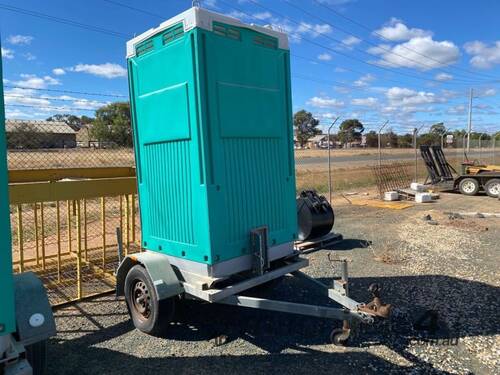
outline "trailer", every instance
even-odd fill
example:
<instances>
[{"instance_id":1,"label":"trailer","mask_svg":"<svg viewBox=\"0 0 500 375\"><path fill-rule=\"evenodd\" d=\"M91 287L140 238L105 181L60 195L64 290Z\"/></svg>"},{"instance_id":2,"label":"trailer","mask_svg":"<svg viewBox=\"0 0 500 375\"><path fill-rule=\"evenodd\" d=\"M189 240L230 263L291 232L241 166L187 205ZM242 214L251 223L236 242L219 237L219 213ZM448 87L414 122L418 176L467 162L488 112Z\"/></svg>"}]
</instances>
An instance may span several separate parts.
<instances>
[{"instance_id":1,"label":"trailer","mask_svg":"<svg viewBox=\"0 0 500 375\"><path fill-rule=\"evenodd\" d=\"M422 145L420 148L422 158L426 166L428 173L426 184L429 180L432 184L443 186L459 192L462 194L472 196L477 195L480 191L484 191L488 196L495 198L500 198L500 166L496 165L483 165L477 162L465 161L461 164L461 170L459 174L447 161L441 146L432 146Z\"/></svg>"},{"instance_id":2,"label":"trailer","mask_svg":"<svg viewBox=\"0 0 500 375\"><path fill-rule=\"evenodd\" d=\"M9 200L5 127L5 115L3 89L3 83L0 87L0 237L2 241L0 248L0 299L1 303L0 314L0 374L11 375L41 375L45 372L46 356L46 340L56 333L55 323L50 305L44 288L40 280L31 272L13 275ZM2 66L0 57L0 79L2 76Z\"/></svg>"},{"instance_id":3,"label":"trailer","mask_svg":"<svg viewBox=\"0 0 500 375\"><path fill-rule=\"evenodd\" d=\"M124 257L117 270L117 295L123 295L135 327L148 334L161 335L167 330L177 304L186 298L215 303L343 320L343 328L332 332L332 340L338 344L346 343L353 322L371 324L376 316L387 317L391 307L380 302L379 287L373 286L374 301L366 305L349 298L347 262L340 262L341 276L330 285L324 285L301 272L308 264L293 247L298 238L290 74L290 58L287 35L270 28L244 24L238 20L197 7L193 7L127 42L127 58L142 236L143 252ZM273 281L288 274L305 279L312 285L322 288L326 296L338 303L338 307L301 304L247 296L245 292L256 287L271 287Z\"/></svg>"}]
</instances>

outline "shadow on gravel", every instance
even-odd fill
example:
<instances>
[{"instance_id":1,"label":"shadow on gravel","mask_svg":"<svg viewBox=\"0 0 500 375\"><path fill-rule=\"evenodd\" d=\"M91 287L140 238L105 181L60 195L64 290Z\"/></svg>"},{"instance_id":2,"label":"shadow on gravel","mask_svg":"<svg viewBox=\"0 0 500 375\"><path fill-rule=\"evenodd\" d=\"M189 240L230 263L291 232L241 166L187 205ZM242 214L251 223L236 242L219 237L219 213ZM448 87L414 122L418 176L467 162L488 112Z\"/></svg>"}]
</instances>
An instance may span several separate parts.
<instances>
[{"instance_id":1,"label":"shadow on gravel","mask_svg":"<svg viewBox=\"0 0 500 375\"><path fill-rule=\"evenodd\" d=\"M51 340L50 350L54 368L64 363L65 371L48 372L53 374L78 373L135 374L141 367L143 373L175 368L180 373L198 373L208 371L216 373L231 372L251 373L257 369L275 372L328 372L332 370L371 373L370 363L380 371L391 372L401 372L408 371L365 351L359 352L361 348L384 345L408 360L415 369L439 373L433 366L407 351L409 347L428 346L449 346L460 345L460 338L472 336L488 336L500 333L500 323L498 313L500 306L500 289L487 284L439 275L369 278L351 278L350 292L357 301L368 301L370 297L367 289L370 284L377 282L383 287L383 300L395 307L393 319L381 321L372 326L360 326L350 345L359 348L341 353L327 353L315 351L307 346L328 344L330 330L340 326L341 322L275 312L259 311L237 307L188 301L181 303L177 312L177 316L166 338L168 344L177 341L207 341L219 337L224 337L225 345L233 345L235 340L242 339L264 350L269 355L248 355L232 356L224 355L224 346L220 349L222 354L189 358L164 357L160 358L140 359L134 356L100 348L100 344L130 333L134 328L128 320L110 327L103 327L82 337L63 341ZM303 281L295 278L288 277L272 290L265 291L259 295L266 297L313 304L332 304L326 297ZM148 338L144 336L137 344L142 353L147 353ZM88 373L71 366L84 366L89 369ZM319 279L326 284L331 284L332 279ZM93 322L98 316L89 315L88 319ZM68 352L72 354L74 363L68 360ZM79 308L81 314L88 314ZM299 353L289 353L290 349ZM112 368L102 367L111 364Z\"/></svg>"},{"instance_id":2,"label":"shadow on gravel","mask_svg":"<svg viewBox=\"0 0 500 375\"><path fill-rule=\"evenodd\" d=\"M132 349L130 354L99 347L101 343L126 333L131 330L131 325L127 322L118 324L73 340L58 342L51 340L49 349L48 374L58 375L69 374L118 374L122 375L153 374L246 374L267 373L302 374L306 373L323 374L361 373L365 374L386 373L404 373L411 371L412 367L402 367L367 352L329 353L317 351L309 348L291 347L297 353L274 353L262 355L213 355L178 357L172 356L143 358L134 355ZM143 354L145 347L137 347Z\"/></svg>"},{"instance_id":3,"label":"shadow on gravel","mask_svg":"<svg viewBox=\"0 0 500 375\"><path fill-rule=\"evenodd\" d=\"M424 276L412 276L369 278L351 278L350 288L352 297L359 301L368 301L371 297L367 290L370 284L377 283L383 287L382 300L393 305L393 316L388 320L380 320L371 326L360 326L350 346L367 347L375 345L383 345L393 350L411 362L420 366L429 366L407 350L408 347L441 347L445 350L450 347L460 345L461 339L467 337L496 335L500 333L500 288L488 284L441 275L426 275ZM319 279L324 283L331 283L333 279Z\"/></svg>"},{"instance_id":4,"label":"shadow on gravel","mask_svg":"<svg viewBox=\"0 0 500 375\"><path fill-rule=\"evenodd\" d=\"M334 245L329 246L325 246L322 250L323 251L328 250L335 251L339 251L358 249L366 248L372 244L372 242L370 241L359 239L346 239L344 238L341 242L333 244Z\"/></svg>"}]
</instances>

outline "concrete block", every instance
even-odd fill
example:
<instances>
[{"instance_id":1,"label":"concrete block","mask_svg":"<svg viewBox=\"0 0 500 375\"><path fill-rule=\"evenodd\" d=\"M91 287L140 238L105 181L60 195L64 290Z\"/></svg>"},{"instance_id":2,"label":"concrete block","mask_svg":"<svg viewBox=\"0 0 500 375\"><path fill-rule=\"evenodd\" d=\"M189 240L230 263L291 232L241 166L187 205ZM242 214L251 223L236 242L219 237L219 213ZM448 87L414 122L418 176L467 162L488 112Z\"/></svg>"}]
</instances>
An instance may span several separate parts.
<instances>
[{"instance_id":1,"label":"concrete block","mask_svg":"<svg viewBox=\"0 0 500 375\"><path fill-rule=\"evenodd\" d=\"M425 185L416 182L412 182L410 186L411 190L413 190L417 192L424 192L425 190Z\"/></svg>"},{"instance_id":2,"label":"concrete block","mask_svg":"<svg viewBox=\"0 0 500 375\"><path fill-rule=\"evenodd\" d=\"M388 191L390 192L385 192L384 199L386 201L395 201L399 200L399 193L395 191Z\"/></svg>"},{"instance_id":3,"label":"concrete block","mask_svg":"<svg viewBox=\"0 0 500 375\"><path fill-rule=\"evenodd\" d=\"M432 195L429 193L423 193L419 192L421 193L416 193L415 197L415 201L418 203L424 203L431 202L432 200Z\"/></svg>"}]
</instances>

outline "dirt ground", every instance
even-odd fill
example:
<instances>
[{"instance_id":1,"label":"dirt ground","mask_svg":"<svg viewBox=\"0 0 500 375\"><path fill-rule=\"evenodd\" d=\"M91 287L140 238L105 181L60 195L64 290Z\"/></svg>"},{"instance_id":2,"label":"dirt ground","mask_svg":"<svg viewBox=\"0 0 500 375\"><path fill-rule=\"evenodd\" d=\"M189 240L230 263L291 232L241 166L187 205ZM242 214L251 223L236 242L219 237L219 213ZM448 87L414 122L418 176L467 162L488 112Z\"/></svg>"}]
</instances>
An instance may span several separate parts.
<instances>
[{"instance_id":1,"label":"dirt ground","mask_svg":"<svg viewBox=\"0 0 500 375\"><path fill-rule=\"evenodd\" d=\"M500 212L500 201L485 196L469 197L453 194L442 194L439 201L402 210L395 210L349 205L343 197L335 200L336 223L334 229L345 237L343 241L333 247L305 255L311 262L304 272L328 284L336 273L327 258L328 254L349 260L352 297L360 301L369 301L368 285L375 282L381 284L384 301L394 306L392 319L360 328L347 347L336 347L329 343L329 332L342 323L335 321L186 301L179 309L170 333L165 338L154 338L137 332L130 323L124 302L110 295L59 309L55 312L58 335L49 342L49 374L197 374L329 373L398 373L487 374L500 373L500 256L500 218L452 215L447 212ZM266 297L310 303L328 303L322 295L302 281L287 276L275 289L262 292ZM418 319L427 316L435 317L434 324L428 324ZM215 337L224 337L224 345L215 345Z\"/></svg>"}]
</instances>

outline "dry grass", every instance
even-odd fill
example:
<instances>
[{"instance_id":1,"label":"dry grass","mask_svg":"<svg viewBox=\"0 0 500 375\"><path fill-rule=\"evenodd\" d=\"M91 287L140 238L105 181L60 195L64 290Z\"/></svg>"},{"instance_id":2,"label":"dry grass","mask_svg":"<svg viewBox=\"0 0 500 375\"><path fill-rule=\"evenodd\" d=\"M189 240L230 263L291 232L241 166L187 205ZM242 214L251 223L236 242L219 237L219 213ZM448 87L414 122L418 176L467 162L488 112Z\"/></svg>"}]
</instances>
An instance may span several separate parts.
<instances>
[{"instance_id":1,"label":"dry grass","mask_svg":"<svg viewBox=\"0 0 500 375\"><path fill-rule=\"evenodd\" d=\"M19 151L8 150L8 165L9 169L34 169L57 168L68 168L89 167L134 166L134 154L132 149L103 149L81 148L74 148L72 149L25 150Z\"/></svg>"}]
</instances>

